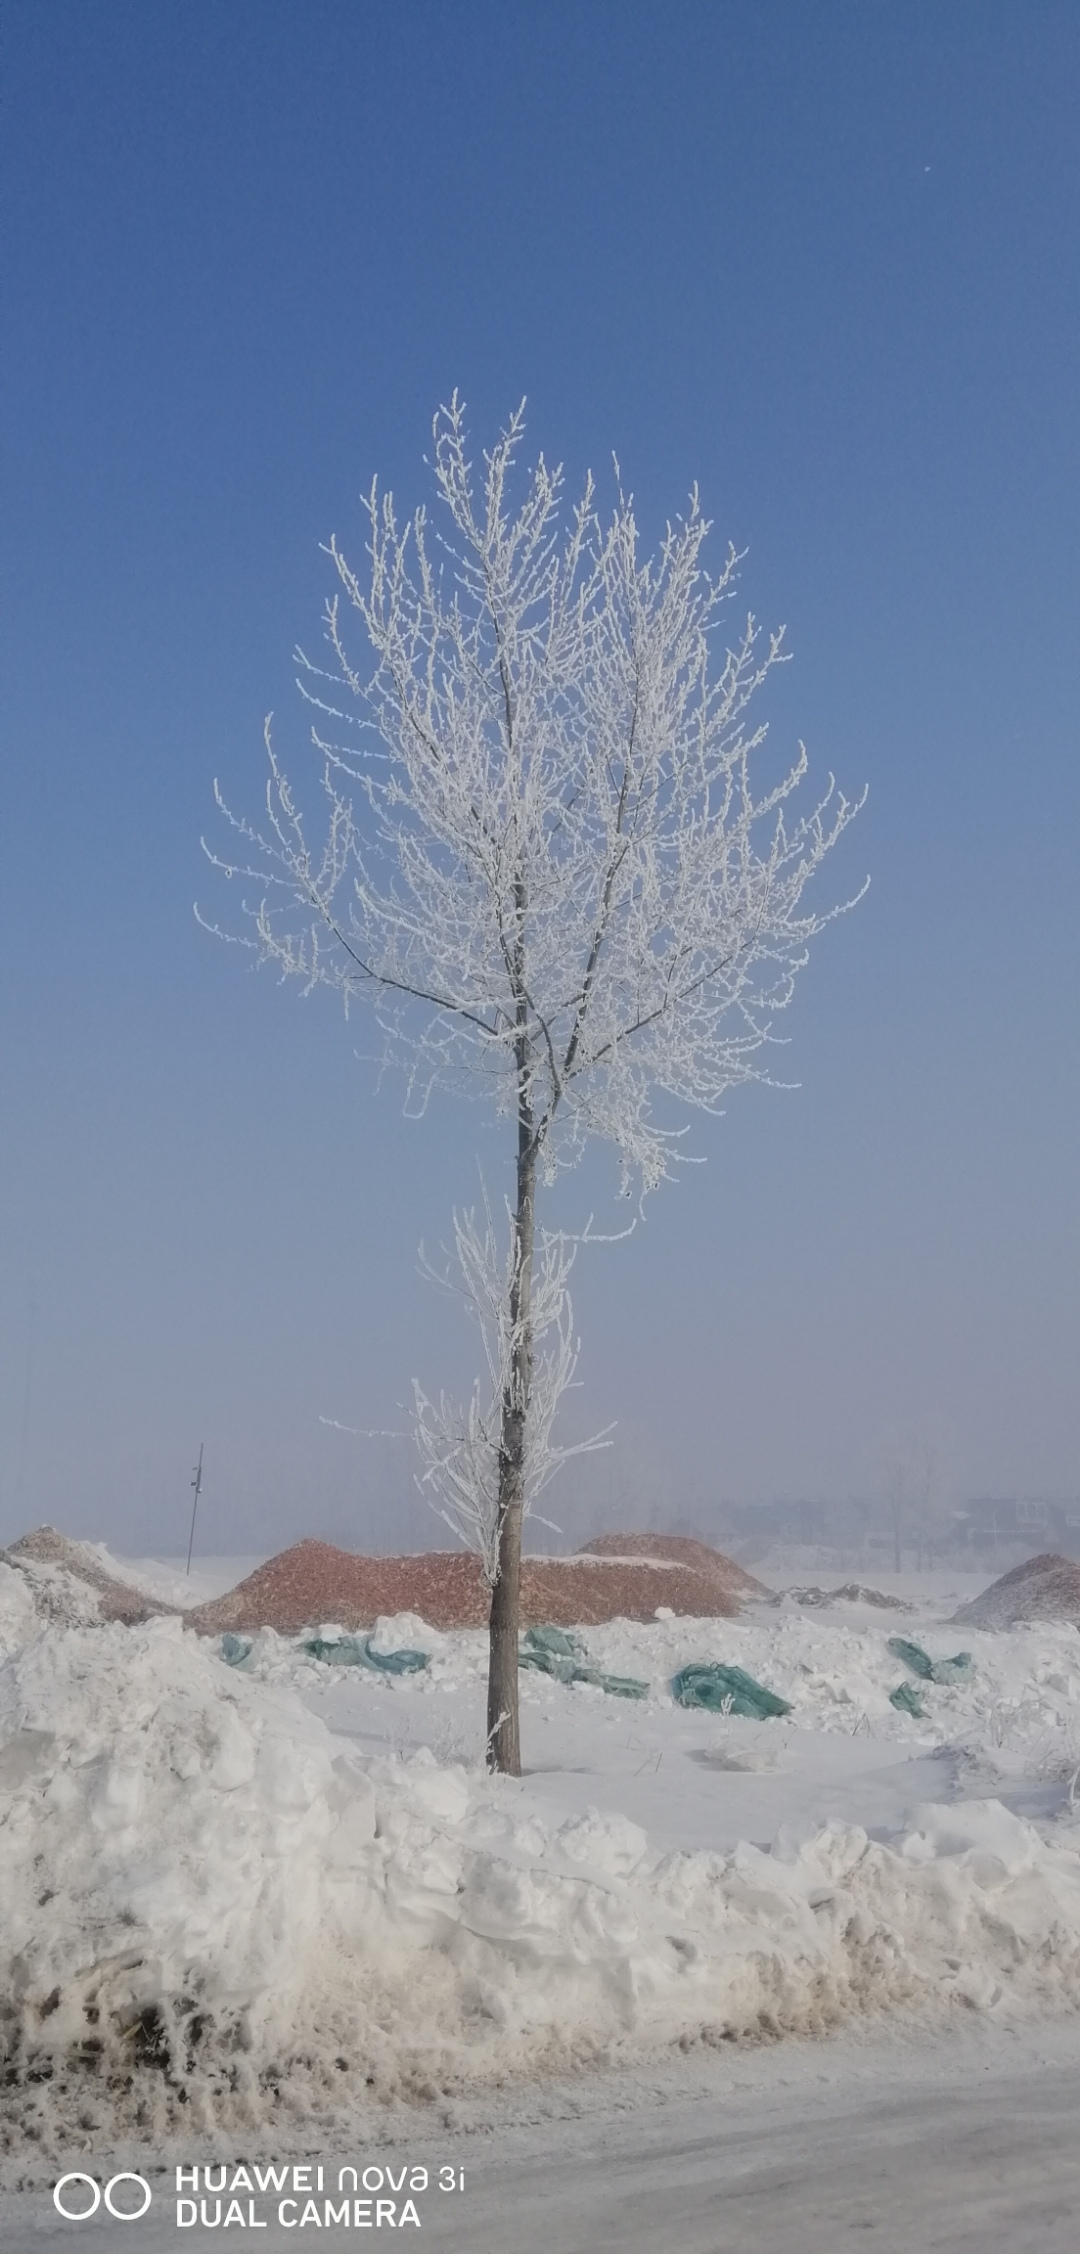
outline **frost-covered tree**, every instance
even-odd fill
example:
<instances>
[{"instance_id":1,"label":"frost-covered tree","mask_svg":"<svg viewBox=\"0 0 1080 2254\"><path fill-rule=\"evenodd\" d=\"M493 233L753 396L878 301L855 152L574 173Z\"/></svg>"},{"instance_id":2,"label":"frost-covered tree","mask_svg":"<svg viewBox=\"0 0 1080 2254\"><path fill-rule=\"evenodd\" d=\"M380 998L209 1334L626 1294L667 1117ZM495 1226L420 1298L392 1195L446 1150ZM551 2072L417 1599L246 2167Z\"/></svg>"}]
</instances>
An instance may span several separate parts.
<instances>
[{"instance_id":1,"label":"frost-covered tree","mask_svg":"<svg viewBox=\"0 0 1080 2254\"><path fill-rule=\"evenodd\" d=\"M425 1261L428 1275L462 1299L481 1334L485 1368L465 1405L443 1394L435 1404L415 1382L413 1427L423 1467L418 1484L435 1510L465 1546L479 1555L488 1587L493 1590L500 1576L503 1405L514 1378L516 1335L511 1313L520 1241L511 1207L508 1250L502 1249L486 1198L482 1225L473 1211L454 1214L454 1257L450 1272L440 1273ZM529 1304L531 1359L521 1503L523 1520L567 1459L607 1445L607 1431L570 1445L557 1443L552 1432L563 1393L573 1384L578 1355L568 1283L578 1247L564 1232L540 1230L536 1238Z\"/></svg>"},{"instance_id":2,"label":"frost-covered tree","mask_svg":"<svg viewBox=\"0 0 1080 2254\"><path fill-rule=\"evenodd\" d=\"M329 543L340 586L326 612L327 659L299 659L321 774L323 818L314 843L268 727L265 824L226 814L238 838L238 857L219 866L260 880L248 945L307 991L322 983L372 1007L417 1109L441 1086L486 1095L511 1127L515 1171L501 1336L488 1718L491 1764L519 1773L517 1674L521 1532L533 1424L537 1194L597 1136L617 1149L625 1188L651 1191L677 1160L687 1106L711 1112L731 1087L767 1076L759 1060L815 935L835 912L803 909L804 887L857 810L833 785L801 815L791 805L808 763L802 746L788 771L758 780L765 729L747 726L749 702L783 654L779 632L763 639L752 617L729 644L720 631L740 560L732 549L714 578L702 566L708 529L696 492L651 559L641 558L633 504L618 484L611 514L601 516L590 477L578 504L564 516L562 473L539 457L513 507L509 491L524 433L520 409L475 474L457 395L435 419L433 470L444 515L436 532L422 508L406 523L372 484L364 572Z\"/></svg>"}]
</instances>

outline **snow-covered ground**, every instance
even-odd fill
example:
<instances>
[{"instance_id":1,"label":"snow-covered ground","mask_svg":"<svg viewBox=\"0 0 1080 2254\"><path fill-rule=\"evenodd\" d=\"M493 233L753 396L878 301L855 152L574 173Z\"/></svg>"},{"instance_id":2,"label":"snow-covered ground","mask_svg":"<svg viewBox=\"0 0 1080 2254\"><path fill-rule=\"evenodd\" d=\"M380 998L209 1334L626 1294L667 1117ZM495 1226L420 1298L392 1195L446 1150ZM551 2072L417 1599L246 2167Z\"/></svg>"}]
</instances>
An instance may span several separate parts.
<instances>
[{"instance_id":1,"label":"snow-covered ground","mask_svg":"<svg viewBox=\"0 0 1080 2254\"><path fill-rule=\"evenodd\" d=\"M801 2042L703 2057L495 2101L495 2119L477 2130L457 2113L383 2123L377 2134L280 2145L279 2160L320 2164L335 2196L343 2160L380 2167L394 2178L427 2162L434 2184L417 2202L423 2244L448 2254L692 2254L839 2254L869 2245L884 2254L1074 2254L1079 2190L1075 2124L1080 2097L1080 2032L1074 2026L1013 2033L972 2019L935 2039L839 2037L826 2046ZM176 2177L133 2152L125 2164L144 2169L152 2203L137 2232L100 2209L75 2235L91 2254L163 2254L167 2248L220 2244L188 2209L179 2231ZM72 2243L73 2225L58 2218L47 2190L0 2194L0 2243L28 2254L57 2254ZM275 2197L255 2202L261 2254L294 2254L302 2195L280 2214ZM321 2199L318 2245L347 2247L353 2226L327 2226ZM146 2195L131 2183L118 2187L113 2200L141 2204ZM87 2186L75 2184L65 2197L89 2203ZM443 2166L454 2189L435 2188Z\"/></svg>"},{"instance_id":2,"label":"snow-covered ground","mask_svg":"<svg viewBox=\"0 0 1080 2254\"><path fill-rule=\"evenodd\" d=\"M995 1794L1024 1816L1059 1817L1080 1760L1080 1634L1069 1624L963 1635L946 1620L956 1598L950 1595L919 1614L894 1615L868 1605L751 1607L737 1620L617 1622L587 1630L588 1658L606 1672L648 1680L650 1696L639 1704L531 1674L522 1675L524 1767L521 1798L564 1814L594 1805L645 1826L655 1844L674 1849L731 1850L741 1838L768 1845L782 1828L838 1819L887 1837L916 1802ZM264 1681L291 1686L331 1727L371 1753L432 1747L441 1759L478 1763L483 1749L486 1638L482 1631L440 1635L409 1615L381 1624L377 1639L388 1648L419 1645L431 1654L425 1673L396 1679L309 1661L269 1631L258 1639L246 1668ZM678 1708L668 1689L674 1672L694 1659L735 1664L792 1703L791 1718L759 1723ZM892 1708L888 1695L906 1675L887 1643L897 1633L924 1640L935 1658L968 1648L975 1662L968 1681L925 1690L926 1719L921 1722Z\"/></svg>"},{"instance_id":3,"label":"snow-covered ground","mask_svg":"<svg viewBox=\"0 0 1080 2254\"><path fill-rule=\"evenodd\" d=\"M45 2174L73 2152L306 2152L340 2142L344 2123L418 2140L417 2120L450 2133L546 2090L545 2109L581 2111L600 2074L613 2075L612 2116L686 2054L710 2085L781 2036L770 2057L823 2062L891 2026L909 2060L978 2027L998 2062L1043 2024L1069 2047L1080 1990L1080 1636L1071 1625L961 1634L946 1617L972 1590L949 1575L902 1614L868 1603L754 1605L739 1620L619 1622L586 1631L590 1661L650 1685L640 1703L530 1673L521 1678L525 1776L490 1780L482 1767L485 1637L435 1633L410 1616L380 1623L376 1645L425 1649L429 1668L400 1678L316 1661L267 1631L239 1669L171 1618L142 1627L40 1626L22 1576L0 1565L0 1880L3 2002L16 2080L4 2095L7 2149ZM677 1707L669 1678L691 1659L734 1663L792 1702L789 1718L758 1724ZM922 1721L888 1703L905 1670L887 1644L899 1632L940 1657L971 1650L970 1677L926 1689Z\"/></svg>"},{"instance_id":4,"label":"snow-covered ground","mask_svg":"<svg viewBox=\"0 0 1080 2254\"><path fill-rule=\"evenodd\" d=\"M102 1543L83 1545L97 1563L114 1577L162 1601L187 1610L215 1599L233 1588L265 1561L265 1553L254 1555L194 1555L189 1571L183 1557L126 1558L117 1556Z\"/></svg>"}]
</instances>

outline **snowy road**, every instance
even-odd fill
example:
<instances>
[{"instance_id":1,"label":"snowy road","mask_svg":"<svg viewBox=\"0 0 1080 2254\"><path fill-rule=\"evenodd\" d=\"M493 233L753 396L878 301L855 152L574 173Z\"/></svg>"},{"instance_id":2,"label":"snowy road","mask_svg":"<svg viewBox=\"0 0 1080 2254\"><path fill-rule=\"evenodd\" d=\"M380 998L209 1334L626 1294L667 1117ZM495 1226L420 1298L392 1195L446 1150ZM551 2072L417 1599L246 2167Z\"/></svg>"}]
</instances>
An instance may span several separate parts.
<instances>
[{"instance_id":1,"label":"snowy road","mask_svg":"<svg viewBox=\"0 0 1080 2254\"><path fill-rule=\"evenodd\" d=\"M1080 2072L1051 2071L995 2087L991 2101L979 2090L905 2098L900 2117L889 2100L770 2107L763 2122L718 2123L715 2105L695 2104L660 2121L625 2123L578 2154L539 2153L473 2199L470 2226L435 2239L456 2253L525 2254L789 2254L829 2254L870 2243L878 2254L1020 2254L1075 2254L1080 2214L1080 2161L1076 2144Z\"/></svg>"},{"instance_id":2,"label":"snowy road","mask_svg":"<svg viewBox=\"0 0 1080 2254\"><path fill-rule=\"evenodd\" d=\"M430 2156L465 2167L465 2192L421 2198L422 2244L446 2254L829 2254L870 2245L877 2254L1073 2254L1080 2237L1080 2039L1061 2031L1048 2047L1006 2040L988 2053L931 2045L922 2076L917 2051L858 2053L801 2046L790 2066L775 2053L763 2061L761 2087L748 2078L689 2099L635 2090L635 2103L565 2119L440 2140ZM57 2254L61 2246L98 2254L160 2254L162 2249L222 2243L199 2225L177 2231L173 2189L157 2179L154 2207L143 2223L59 2222L47 2194L0 2197L0 2244L30 2254ZM233 2240L272 2254L301 2245L356 2245L355 2232L332 2225L306 2241L274 2220L255 2239Z\"/></svg>"}]
</instances>

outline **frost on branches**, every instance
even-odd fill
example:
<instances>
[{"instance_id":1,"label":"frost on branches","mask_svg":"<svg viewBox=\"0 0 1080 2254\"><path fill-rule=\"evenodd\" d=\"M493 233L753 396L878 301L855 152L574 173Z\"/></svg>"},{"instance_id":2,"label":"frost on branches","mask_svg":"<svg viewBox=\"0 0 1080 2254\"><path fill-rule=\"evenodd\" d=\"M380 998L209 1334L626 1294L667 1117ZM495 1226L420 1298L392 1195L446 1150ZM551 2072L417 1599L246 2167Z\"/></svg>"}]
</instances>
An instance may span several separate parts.
<instances>
[{"instance_id":1,"label":"frost on branches","mask_svg":"<svg viewBox=\"0 0 1080 2254\"><path fill-rule=\"evenodd\" d=\"M478 1554L491 1589L499 1578L500 1466L503 1408L515 1382L519 1347L509 1317L520 1247L512 1212L509 1255L501 1256L490 1210L486 1204L482 1229L474 1211L454 1215L456 1277L438 1274L424 1262L433 1280L459 1293L481 1331L486 1371L465 1406L443 1395L433 1404L414 1381L414 1431L422 1463L421 1489L464 1546ZM604 1447L609 1429L569 1446L553 1440L553 1428L562 1394L573 1383L579 1354L567 1284L578 1246L561 1232L541 1232L535 1251L529 1311L531 1359L522 1488L522 1517L528 1516L541 1493L569 1458Z\"/></svg>"},{"instance_id":2,"label":"frost on branches","mask_svg":"<svg viewBox=\"0 0 1080 2254\"><path fill-rule=\"evenodd\" d=\"M752 617L728 647L719 631L739 563L732 549L715 579L701 563L708 529L695 492L653 559L640 558L632 500L619 490L611 517L601 518L592 481L564 520L562 474L538 458L514 510L507 489L524 434L521 409L475 474L457 395L434 421L434 471L446 529L434 532L423 509L400 526L391 496L368 496L368 565L360 576L331 541L340 589L327 608L327 662L301 660L325 804L315 843L267 728L266 823L226 815L238 838L238 860L217 866L259 880L247 944L308 990L321 983L374 1006L390 1057L406 1067L410 1106L422 1110L437 1086L488 1094L513 1127L516 1167L500 1384L489 1729L494 1764L517 1771L517 1593L521 1527L534 1425L535 1195L597 1135L616 1146L626 1187L654 1188L676 1159L684 1106L712 1111L729 1088L765 1074L759 1061L814 936L837 911L805 912L803 888L857 810L833 785L803 814L792 803L807 764L804 748L782 778L755 780L765 729L748 727L750 700L782 656L780 633L763 640ZM346 628L355 613L362 662Z\"/></svg>"}]
</instances>

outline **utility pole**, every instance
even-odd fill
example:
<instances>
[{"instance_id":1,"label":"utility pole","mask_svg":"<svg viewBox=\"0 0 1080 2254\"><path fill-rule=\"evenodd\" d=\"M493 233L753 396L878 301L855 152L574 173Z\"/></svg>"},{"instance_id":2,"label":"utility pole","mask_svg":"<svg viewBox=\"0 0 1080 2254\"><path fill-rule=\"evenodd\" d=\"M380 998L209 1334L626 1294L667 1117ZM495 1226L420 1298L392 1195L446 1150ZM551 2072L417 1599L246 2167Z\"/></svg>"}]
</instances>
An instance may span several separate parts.
<instances>
[{"instance_id":1,"label":"utility pole","mask_svg":"<svg viewBox=\"0 0 1080 2254\"><path fill-rule=\"evenodd\" d=\"M199 1458L191 1483L194 1493L193 1507L187 1559L186 1571L189 1576L190 1571L196 1516L202 1481L203 1449L204 1443L200 1442Z\"/></svg>"}]
</instances>

